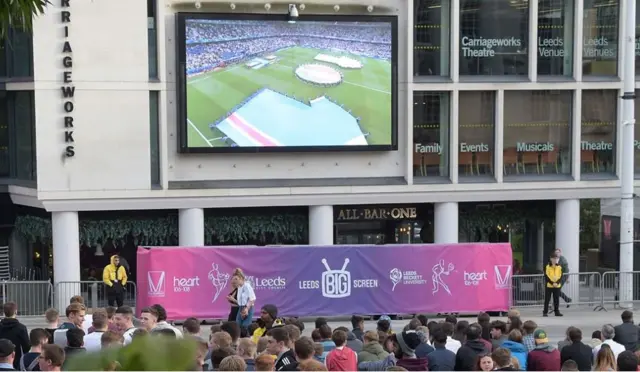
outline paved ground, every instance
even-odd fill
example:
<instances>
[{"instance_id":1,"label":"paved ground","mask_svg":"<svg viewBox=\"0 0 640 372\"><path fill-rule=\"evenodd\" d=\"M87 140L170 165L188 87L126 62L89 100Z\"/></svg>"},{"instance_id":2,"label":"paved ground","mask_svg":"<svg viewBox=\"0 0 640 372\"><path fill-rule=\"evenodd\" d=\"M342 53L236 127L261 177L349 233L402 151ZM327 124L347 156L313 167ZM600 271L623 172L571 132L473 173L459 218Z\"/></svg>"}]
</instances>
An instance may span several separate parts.
<instances>
[{"instance_id":1,"label":"paved ground","mask_svg":"<svg viewBox=\"0 0 640 372\"><path fill-rule=\"evenodd\" d=\"M550 339L554 344L563 339L567 327L574 326L580 328L583 332L585 339L590 338L592 332L598 329L604 324L610 323L616 325L620 322L620 318L621 310L614 310L595 312L586 307L579 309L572 308L568 309L561 309L565 317L558 317L550 316L546 318L542 317L540 309L521 309L522 320L533 320L548 333ZM23 318L22 321L26 324L28 328L44 327L45 323L41 319L33 318ZM345 317L328 322L332 328L342 326L351 327L350 322ZM409 319L392 321L392 326L395 331L400 331L407 323ZM305 324L305 329L303 334L309 336L314 326L313 320L309 319ZM367 321L365 326L367 330L371 329L375 329L375 321ZM203 336L208 337L209 333L209 326L203 326ZM472 323L474 317L460 317ZM443 318L434 316L428 320L440 320ZM504 317L500 318L496 317L495 319L507 320Z\"/></svg>"}]
</instances>

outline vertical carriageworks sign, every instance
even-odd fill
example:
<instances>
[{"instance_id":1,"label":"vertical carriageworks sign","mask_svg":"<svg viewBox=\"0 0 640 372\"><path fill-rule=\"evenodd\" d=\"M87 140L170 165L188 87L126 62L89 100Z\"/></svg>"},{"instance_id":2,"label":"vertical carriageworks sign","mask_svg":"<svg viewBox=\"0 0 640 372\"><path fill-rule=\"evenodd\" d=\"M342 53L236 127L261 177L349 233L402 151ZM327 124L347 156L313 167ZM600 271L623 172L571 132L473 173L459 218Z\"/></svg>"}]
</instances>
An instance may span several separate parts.
<instances>
[{"instance_id":1,"label":"vertical carriageworks sign","mask_svg":"<svg viewBox=\"0 0 640 372\"><path fill-rule=\"evenodd\" d=\"M74 120L73 113L75 108L74 103L75 87L72 80L73 60L73 52L70 40L71 11L70 0L60 0L61 8L61 22L63 26L64 38L64 42L62 48L62 62L63 72L61 89L64 115L63 120L64 139L65 147L63 153L65 157L72 157L76 155L74 135Z\"/></svg>"}]
</instances>

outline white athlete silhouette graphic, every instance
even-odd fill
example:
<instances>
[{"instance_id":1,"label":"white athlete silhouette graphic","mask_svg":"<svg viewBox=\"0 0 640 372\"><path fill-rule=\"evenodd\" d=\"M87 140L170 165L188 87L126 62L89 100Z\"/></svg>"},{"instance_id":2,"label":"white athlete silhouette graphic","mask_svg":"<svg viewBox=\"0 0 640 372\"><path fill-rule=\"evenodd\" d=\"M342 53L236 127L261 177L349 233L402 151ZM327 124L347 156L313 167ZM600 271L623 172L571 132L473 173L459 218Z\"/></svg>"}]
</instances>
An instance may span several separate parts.
<instances>
[{"instance_id":1,"label":"white athlete silhouette graphic","mask_svg":"<svg viewBox=\"0 0 640 372\"><path fill-rule=\"evenodd\" d=\"M441 261L432 268L433 273L432 277L433 283L433 288L432 295L438 292L441 287L450 295L452 294L448 286L443 280L441 275L449 275L454 269L454 265L451 263L449 263L447 268L445 271L444 260L439 260Z\"/></svg>"},{"instance_id":2,"label":"white athlete silhouette graphic","mask_svg":"<svg viewBox=\"0 0 640 372\"><path fill-rule=\"evenodd\" d=\"M218 264L212 263L212 270L208 274L208 278L212 283L212 284L216 290L214 297L212 302L215 302L224 288L225 288L229 280L230 275L226 273L221 273L218 268Z\"/></svg>"}]
</instances>

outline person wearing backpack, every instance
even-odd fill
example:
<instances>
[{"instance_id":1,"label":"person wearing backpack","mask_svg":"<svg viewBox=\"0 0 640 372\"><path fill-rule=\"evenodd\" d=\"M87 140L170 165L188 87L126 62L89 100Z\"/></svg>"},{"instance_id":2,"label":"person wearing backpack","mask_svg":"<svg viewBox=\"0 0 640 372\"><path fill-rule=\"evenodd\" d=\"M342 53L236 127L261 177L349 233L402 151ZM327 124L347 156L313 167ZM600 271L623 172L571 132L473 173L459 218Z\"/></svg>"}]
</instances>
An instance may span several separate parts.
<instances>
[{"instance_id":1,"label":"person wearing backpack","mask_svg":"<svg viewBox=\"0 0 640 372\"><path fill-rule=\"evenodd\" d=\"M30 349L28 353L26 353L20 358L19 365L21 371L40 371L38 362L44 345L48 344L49 334L45 329L41 328L35 328L30 331L29 337L30 345Z\"/></svg>"}]
</instances>

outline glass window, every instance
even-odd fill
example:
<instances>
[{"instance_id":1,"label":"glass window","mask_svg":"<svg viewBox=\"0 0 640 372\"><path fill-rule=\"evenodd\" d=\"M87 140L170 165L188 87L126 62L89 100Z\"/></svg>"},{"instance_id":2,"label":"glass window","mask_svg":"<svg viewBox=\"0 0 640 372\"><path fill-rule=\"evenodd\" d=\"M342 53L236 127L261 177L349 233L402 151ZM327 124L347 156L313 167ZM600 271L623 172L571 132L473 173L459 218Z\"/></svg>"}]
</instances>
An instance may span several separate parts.
<instances>
[{"instance_id":1,"label":"glass window","mask_svg":"<svg viewBox=\"0 0 640 372\"><path fill-rule=\"evenodd\" d=\"M449 76L450 34L450 0L415 0L414 6L414 76Z\"/></svg>"},{"instance_id":2,"label":"glass window","mask_svg":"<svg viewBox=\"0 0 640 372\"><path fill-rule=\"evenodd\" d=\"M15 30L11 30L11 36L8 42L7 49L10 53L11 77L26 77L33 76L32 69L32 35L27 32Z\"/></svg>"},{"instance_id":3,"label":"glass window","mask_svg":"<svg viewBox=\"0 0 640 372\"><path fill-rule=\"evenodd\" d=\"M151 91L150 94L150 148L151 184L155 186L160 185L160 163L159 140L159 93L156 91Z\"/></svg>"},{"instance_id":4,"label":"glass window","mask_svg":"<svg viewBox=\"0 0 640 372\"><path fill-rule=\"evenodd\" d=\"M460 75L528 75L528 35L529 13L528 0L460 0Z\"/></svg>"},{"instance_id":5,"label":"glass window","mask_svg":"<svg viewBox=\"0 0 640 372\"><path fill-rule=\"evenodd\" d=\"M472 91L459 93L459 143L458 166L459 177L493 175L495 133L494 129L495 117L495 92Z\"/></svg>"},{"instance_id":6,"label":"glass window","mask_svg":"<svg viewBox=\"0 0 640 372\"><path fill-rule=\"evenodd\" d=\"M15 140L16 148L15 152L16 156L16 178L24 180L35 180L35 174L36 170L35 163L35 134L33 108L32 104L33 96L33 92L15 92L14 113Z\"/></svg>"},{"instance_id":7,"label":"glass window","mask_svg":"<svg viewBox=\"0 0 640 372\"><path fill-rule=\"evenodd\" d=\"M17 30L9 29L5 39L0 41L0 78L24 78L33 76L33 39L31 33Z\"/></svg>"},{"instance_id":8,"label":"glass window","mask_svg":"<svg viewBox=\"0 0 640 372\"><path fill-rule=\"evenodd\" d=\"M506 176L534 176L564 174L571 174L571 127L572 93L568 91L558 91L547 90L543 91L505 91L504 106L504 145L503 154L504 172Z\"/></svg>"},{"instance_id":9,"label":"glass window","mask_svg":"<svg viewBox=\"0 0 640 372\"><path fill-rule=\"evenodd\" d=\"M573 62L574 0L538 0L538 36L537 41L538 75L555 75L572 76L573 72Z\"/></svg>"},{"instance_id":10,"label":"glass window","mask_svg":"<svg viewBox=\"0 0 640 372\"><path fill-rule=\"evenodd\" d=\"M147 0L147 4L148 8L147 12L148 14L148 50L149 78L158 78L157 47L157 42L156 19L156 0Z\"/></svg>"},{"instance_id":11,"label":"glass window","mask_svg":"<svg viewBox=\"0 0 640 372\"><path fill-rule=\"evenodd\" d=\"M9 132L7 116L7 98L6 91L0 91L0 177L8 177L10 174L9 151Z\"/></svg>"},{"instance_id":12,"label":"glass window","mask_svg":"<svg viewBox=\"0 0 640 372\"><path fill-rule=\"evenodd\" d=\"M581 173L585 174L594 173L615 173L615 158L617 103L617 92L614 90L585 90L582 94L581 125Z\"/></svg>"},{"instance_id":13,"label":"glass window","mask_svg":"<svg viewBox=\"0 0 640 372\"><path fill-rule=\"evenodd\" d=\"M584 0L583 41L583 75L588 76L613 76L617 75L618 27L619 23L619 0Z\"/></svg>"},{"instance_id":14,"label":"glass window","mask_svg":"<svg viewBox=\"0 0 640 372\"><path fill-rule=\"evenodd\" d=\"M450 119L450 96L448 92L414 92L413 152L414 176L419 177L449 177L449 150L448 150Z\"/></svg>"},{"instance_id":15,"label":"glass window","mask_svg":"<svg viewBox=\"0 0 640 372\"><path fill-rule=\"evenodd\" d=\"M0 42L0 77L6 77L8 76L7 65L6 60L7 62L7 49L5 43Z\"/></svg>"}]
</instances>

